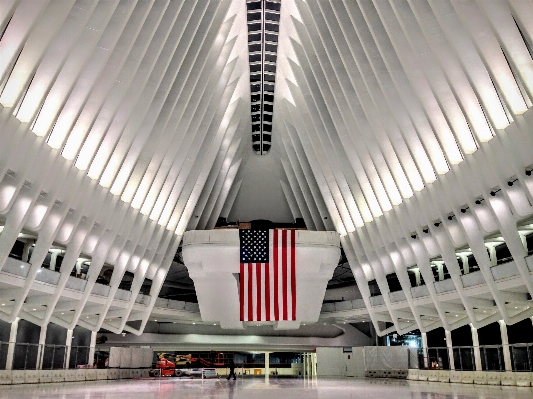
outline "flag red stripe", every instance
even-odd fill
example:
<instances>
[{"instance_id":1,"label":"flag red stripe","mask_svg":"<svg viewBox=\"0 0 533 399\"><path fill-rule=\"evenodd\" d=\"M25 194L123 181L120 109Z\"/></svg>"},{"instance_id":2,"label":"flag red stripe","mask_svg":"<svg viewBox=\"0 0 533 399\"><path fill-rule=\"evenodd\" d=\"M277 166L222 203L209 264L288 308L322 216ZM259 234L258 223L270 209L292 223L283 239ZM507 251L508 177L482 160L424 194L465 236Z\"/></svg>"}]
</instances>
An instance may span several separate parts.
<instances>
[{"instance_id":1,"label":"flag red stripe","mask_svg":"<svg viewBox=\"0 0 533 399\"><path fill-rule=\"evenodd\" d=\"M273 251L274 265L273 263L274 269L274 314L275 320L279 320L279 302L278 297L279 299L278 284L278 269L279 269L278 265L279 261L278 256L278 230L273 230Z\"/></svg>"},{"instance_id":2,"label":"flag red stripe","mask_svg":"<svg viewBox=\"0 0 533 399\"><path fill-rule=\"evenodd\" d=\"M283 320L288 320L288 293L287 291L288 287L287 280L288 276L287 263L287 230L282 230L282 272L283 302Z\"/></svg>"},{"instance_id":3,"label":"flag red stripe","mask_svg":"<svg viewBox=\"0 0 533 399\"><path fill-rule=\"evenodd\" d=\"M244 270L244 264L240 262L240 321L244 321Z\"/></svg>"},{"instance_id":4,"label":"flag red stripe","mask_svg":"<svg viewBox=\"0 0 533 399\"><path fill-rule=\"evenodd\" d=\"M265 301L266 321L270 321L270 278L269 267L269 263L265 263Z\"/></svg>"},{"instance_id":5,"label":"flag red stripe","mask_svg":"<svg viewBox=\"0 0 533 399\"><path fill-rule=\"evenodd\" d=\"M261 321L261 298L262 294L261 289L261 263L257 263L256 266L256 295L257 299L256 303L257 311L257 321Z\"/></svg>"},{"instance_id":6,"label":"flag red stripe","mask_svg":"<svg viewBox=\"0 0 533 399\"><path fill-rule=\"evenodd\" d=\"M291 230L291 287L292 309L292 320L296 320L296 275L295 252L295 230Z\"/></svg>"},{"instance_id":7,"label":"flag red stripe","mask_svg":"<svg viewBox=\"0 0 533 399\"><path fill-rule=\"evenodd\" d=\"M248 285L248 319L249 321L253 320L253 289L252 291L253 286L252 275L253 277L252 270L252 263L248 263L248 279L247 277Z\"/></svg>"}]
</instances>

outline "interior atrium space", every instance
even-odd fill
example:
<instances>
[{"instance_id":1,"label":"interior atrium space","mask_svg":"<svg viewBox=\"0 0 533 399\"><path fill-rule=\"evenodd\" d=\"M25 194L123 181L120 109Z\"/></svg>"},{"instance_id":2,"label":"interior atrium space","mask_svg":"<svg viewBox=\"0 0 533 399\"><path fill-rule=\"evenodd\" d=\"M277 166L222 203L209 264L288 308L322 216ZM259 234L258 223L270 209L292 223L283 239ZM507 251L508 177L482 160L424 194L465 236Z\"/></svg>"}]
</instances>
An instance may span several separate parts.
<instances>
[{"instance_id":1,"label":"interior atrium space","mask_svg":"<svg viewBox=\"0 0 533 399\"><path fill-rule=\"evenodd\" d=\"M113 397L124 394L142 397L270 397L281 394L293 397L476 398L532 398L533 387L533 0L0 0L0 386L0 398Z\"/></svg>"}]
</instances>

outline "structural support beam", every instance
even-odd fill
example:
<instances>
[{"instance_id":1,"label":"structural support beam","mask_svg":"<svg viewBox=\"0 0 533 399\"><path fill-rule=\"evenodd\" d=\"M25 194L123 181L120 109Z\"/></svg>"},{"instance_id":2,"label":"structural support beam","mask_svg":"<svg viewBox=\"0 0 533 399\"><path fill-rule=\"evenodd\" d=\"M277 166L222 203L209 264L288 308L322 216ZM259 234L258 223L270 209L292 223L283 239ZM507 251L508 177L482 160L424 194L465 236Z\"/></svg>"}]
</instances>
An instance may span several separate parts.
<instances>
[{"instance_id":1,"label":"structural support beam","mask_svg":"<svg viewBox=\"0 0 533 399\"><path fill-rule=\"evenodd\" d=\"M476 371L482 371L481 353L480 352L479 342L477 329L470 325L471 329L473 345L474 352L475 366Z\"/></svg>"},{"instance_id":2,"label":"structural support beam","mask_svg":"<svg viewBox=\"0 0 533 399\"><path fill-rule=\"evenodd\" d=\"M68 328L67 332L66 343L65 342L66 348L65 360L64 369L68 369L70 364L71 350L72 340L73 330Z\"/></svg>"},{"instance_id":3,"label":"structural support beam","mask_svg":"<svg viewBox=\"0 0 533 399\"><path fill-rule=\"evenodd\" d=\"M452 339L451 332L447 330L445 330L446 345L448 350L449 366L450 370L455 370L455 363L453 349L453 344Z\"/></svg>"},{"instance_id":4,"label":"structural support beam","mask_svg":"<svg viewBox=\"0 0 533 399\"><path fill-rule=\"evenodd\" d=\"M14 354L15 348L18 329L18 324L20 320L21 319L17 317L13 323L11 323L10 335L6 360L6 370L11 370L13 365Z\"/></svg>"},{"instance_id":5,"label":"structural support beam","mask_svg":"<svg viewBox=\"0 0 533 399\"><path fill-rule=\"evenodd\" d=\"M509 344L507 331L507 327L504 321L500 320L498 321L500 328L502 345L503 349L504 361L505 371L512 371L512 364Z\"/></svg>"},{"instance_id":6,"label":"structural support beam","mask_svg":"<svg viewBox=\"0 0 533 399\"><path fill-rule=\"evenodd\" d=\"M264 362L265 364L265 376L267 380L268 380L270 373L270 365L269 356L269 352L265 352L264 354L265 358Z\"/></svg>"},{"instance_id":7,"label":"structural support beam","mask_svg":"<svg viewBox=\"0 0 533 399\"><path fill-rule=\"evenodd\" d=\"M95 349L97 334L97 332L96 331L92 331L91 334L90 346L88 359L88 363L89 365L93 365L94 361Z\"/></svg>"},{"instance_id":8,"label":"structural support beam","mask_svg":"<svg viewBox=\"0 0 533 399\"><path fill-rule=\"evenodd\" d=\"M41 371L42 367L44 358L44 350L46 342L46 338L47 330L48 324L41 326L40 333L38 350L37 363L36 368Z\"/></svg>"},{"instance_id":9,"label":"structural support beam","mask_svg":"<svg viewBox=\"0 0 533 399\"><path fill-rule=\"evenodd\" d=\"M428 355L427 337L427 333L421 333L422 339L422 345L424 356L424 368L427 369L428 367L428 358L427 353Z\"/></svg>"}]
</instances>

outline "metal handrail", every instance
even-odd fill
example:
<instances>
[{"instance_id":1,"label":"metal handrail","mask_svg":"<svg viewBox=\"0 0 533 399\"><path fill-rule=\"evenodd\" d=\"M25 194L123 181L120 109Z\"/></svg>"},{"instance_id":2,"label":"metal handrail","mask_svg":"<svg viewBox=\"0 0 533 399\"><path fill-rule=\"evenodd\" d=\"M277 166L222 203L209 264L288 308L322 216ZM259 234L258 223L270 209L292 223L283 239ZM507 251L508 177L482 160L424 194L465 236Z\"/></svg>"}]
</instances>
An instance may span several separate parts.
<instances>
[{"instance_id":1,"label":"metal handrail","mask_svg":"<svg viewBox=\"0 0 533 399\"><path fill-rule=\"evenodd\" d=\"M533 372L533 343L516 343L518 344L498 345L462 346L442 347L430 347L419 350L419 368L489 371L528 371ZM506 365L504 349L508 348L511 362ZM476 363L476 351L479 351L479 360L481 364L481 370L477 370ZM450 350L453 357L453 366L450 356Z\"/></svg>"}]
</instances>

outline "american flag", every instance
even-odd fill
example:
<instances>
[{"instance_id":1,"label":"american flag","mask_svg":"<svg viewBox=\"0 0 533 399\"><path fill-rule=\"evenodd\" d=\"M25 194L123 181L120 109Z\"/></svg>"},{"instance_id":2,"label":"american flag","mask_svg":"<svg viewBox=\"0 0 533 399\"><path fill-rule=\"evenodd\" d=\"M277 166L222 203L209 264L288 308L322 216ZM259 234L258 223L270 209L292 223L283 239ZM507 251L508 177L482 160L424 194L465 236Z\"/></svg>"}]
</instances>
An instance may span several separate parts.
<instances>
[{"instance_id":1,"label":"american flag","mask_svg":"<svg viewBox=\"0 0 533 399\"><path fill-rule=\"evenodd\" d=\"M296 320L296 269L295 230L251 230L239 229L240 241L240 321L267 321Z\"/></svg>"}]
</instances>

